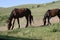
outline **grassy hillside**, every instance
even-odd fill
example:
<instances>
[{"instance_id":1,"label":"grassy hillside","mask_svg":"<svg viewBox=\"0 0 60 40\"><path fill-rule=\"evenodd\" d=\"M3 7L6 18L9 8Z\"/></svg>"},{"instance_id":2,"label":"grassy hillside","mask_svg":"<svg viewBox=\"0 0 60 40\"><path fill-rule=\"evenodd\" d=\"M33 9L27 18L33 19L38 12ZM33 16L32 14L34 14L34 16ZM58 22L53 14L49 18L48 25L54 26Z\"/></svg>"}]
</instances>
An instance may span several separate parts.
<instances>
[{"instance_id":1,"label":"grassy hillside","mask_svg":"<svg viewBox=\"0 0 60 40\"><path fill-rule=\"evenodd\" d=\"M16 29L7 31L3 31L3 33L1 30L0 35L0 39L3 40L60 40L60 23L57 23L58 22L54 21L54 20L52 21L57 22L53 24L51 25L45 26L43 26L39 25L41 26L38 25L37 27L33 26L26 28ZM30 9L34 18L35 23L36 22L35 26L36 24L42 24L40 23L42 19L43 19L43 16L49 8L50 9L60 8L60 1L56 1L58 2L53 2L46 4L30 4L17 6L6 8L0 8L0 27L3 26L5 26L6 22L5 22L9 16L9 15L14 8L25 8L26 7ZM27 21L23 21L26 20L24 18L22 19L20 20L21 23L21 20L22 20L22 25L25 25L23 24ZM16 26L16 25L15 24L15 26ZM39 23L38 23L38 22L39 22Z\"/></svg>"}]
</instances>

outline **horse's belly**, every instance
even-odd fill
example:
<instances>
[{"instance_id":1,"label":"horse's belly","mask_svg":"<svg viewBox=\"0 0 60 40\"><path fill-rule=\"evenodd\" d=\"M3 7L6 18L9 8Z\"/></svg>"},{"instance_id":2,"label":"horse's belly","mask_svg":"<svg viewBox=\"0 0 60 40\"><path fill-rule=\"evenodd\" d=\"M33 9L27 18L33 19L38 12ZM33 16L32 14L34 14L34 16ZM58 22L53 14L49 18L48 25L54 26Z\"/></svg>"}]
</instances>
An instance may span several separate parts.
<instances>
[{"instance_id":1,"label":"horse's belly","mask_svg":"<svg viewBox=\"0 0 60 40\"><path fill-rule=\"evenodd\" d=\"M51 16L53 17L57 15L52 13Z\"/></svg>"},{"instance_id":2,"label":"horse's belly","mask_svg":"<svg viewBox=\"0 0 60 40\"><path fill-rule=\"evenodd\" d=\"M25 16L26 15L19 15L19 18L21 18Z\"/></svg>"}]
</instances>

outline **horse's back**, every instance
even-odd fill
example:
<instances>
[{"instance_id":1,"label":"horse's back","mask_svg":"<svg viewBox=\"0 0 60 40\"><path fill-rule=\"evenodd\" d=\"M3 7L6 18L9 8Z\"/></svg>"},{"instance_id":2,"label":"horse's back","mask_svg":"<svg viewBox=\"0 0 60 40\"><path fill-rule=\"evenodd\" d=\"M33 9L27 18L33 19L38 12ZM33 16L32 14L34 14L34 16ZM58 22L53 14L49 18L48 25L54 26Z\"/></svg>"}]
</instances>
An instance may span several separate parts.
<instances>
[{"instance_id":1,"label":"horse's back","mask_svg":"<svg viewBox=\"0 0 60 40\"><path fill-rule=\"evenodd\" d=\"M57 15L59 10L60 10L60 9L53 9L46 11L50 14L49 15L53 17Z\"/></svg>"},{"instance_id":2,"label":"horse's back","mask_svg":"<svg viewBox=\"0 0 60 40\"><path fill-rule=\"evenodd\" d=\"M30 9L26 8L19 8L21 9L15 8L12 12L13 16L16 17L21 17L31 15L31 13Z\"/></svg>"}]
</instances>

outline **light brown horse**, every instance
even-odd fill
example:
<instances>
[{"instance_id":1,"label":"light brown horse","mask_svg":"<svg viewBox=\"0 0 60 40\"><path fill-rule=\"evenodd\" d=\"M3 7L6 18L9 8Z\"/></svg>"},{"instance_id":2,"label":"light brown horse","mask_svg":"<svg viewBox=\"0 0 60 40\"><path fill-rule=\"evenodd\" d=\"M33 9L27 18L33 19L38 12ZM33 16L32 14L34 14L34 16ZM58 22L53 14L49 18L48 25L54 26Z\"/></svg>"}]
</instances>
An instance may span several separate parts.
<instances>
[{"instance_id":1,"label":"light brown horse","mask_svg":"<svg viewBox=\"0 0 60 40\"><path fill-rule=\"evenodd\" d=\"M48 19L48 24L47 25L51 24L50 21L51 18L57 16L58 16L59 20L60 18L60 9L50 9L52 10L48 10L45 14L43 20L45 26L46 24L46 19Z\"/></svg>"},{"instance_id":2,"label":"light brown horse","mask_svg":"<svg viewBox=\"0 0 60 40\"><path fill-rule=\"evenodd\" d=\"M31 23L33 21L33 16L31 15L31 12L30 9L27 8L21 8L21 9L16 8L11 13L8 19L8 30L10 30L12 25L12 29L14 28L15 19L17 19L17 21L20 29L20 23L19 23L19 18L25 17L27 21L26 27L28 27L28 24L30 22L30 25L31 25ZM12 24L12 20L13 20L13 24ZM14 20L13 19L14 19Z\"/></svg>"}]
</instances>

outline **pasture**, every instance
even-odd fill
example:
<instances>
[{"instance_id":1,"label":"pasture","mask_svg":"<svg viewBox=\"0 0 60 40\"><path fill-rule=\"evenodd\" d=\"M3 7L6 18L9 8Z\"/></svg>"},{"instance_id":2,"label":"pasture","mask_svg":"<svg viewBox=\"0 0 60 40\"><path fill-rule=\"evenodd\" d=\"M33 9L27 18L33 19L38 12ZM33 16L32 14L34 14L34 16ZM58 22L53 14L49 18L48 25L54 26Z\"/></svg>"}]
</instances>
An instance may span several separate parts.
<instances>
[{"instance_id":1,"label":"pasture","mask_svg":"<svg viewBox=\"0 0 60 40\"><path fill-rule=\"evenodd\" d=\"M42 18L43 20L43 16L49 8L50 9L60 8L60 1L56 1L58 2L54 2L46 4L30 4L18 6L6 8L0 8L0 39L3 40L1 39L8 40L60 40L60 26L59 19L56 17L55 17L50 20L52 24L53 25L45 26L41 26L43 25L43 21ZM30 9L34 18L34 23L32 23L32 26L27 27L29 28L25 28L26 21L24 17L22 18L20 18L20 24L21 22L20 26L21 24L21 29L18 29L17 21L15 24L14 30L9 30L8 32L7 27L6 21L9 16L10 12L15 8L24 8L22 7L26 7ZM37 6L40 5L39 7Z\"/></svg>"}]
</instances>

